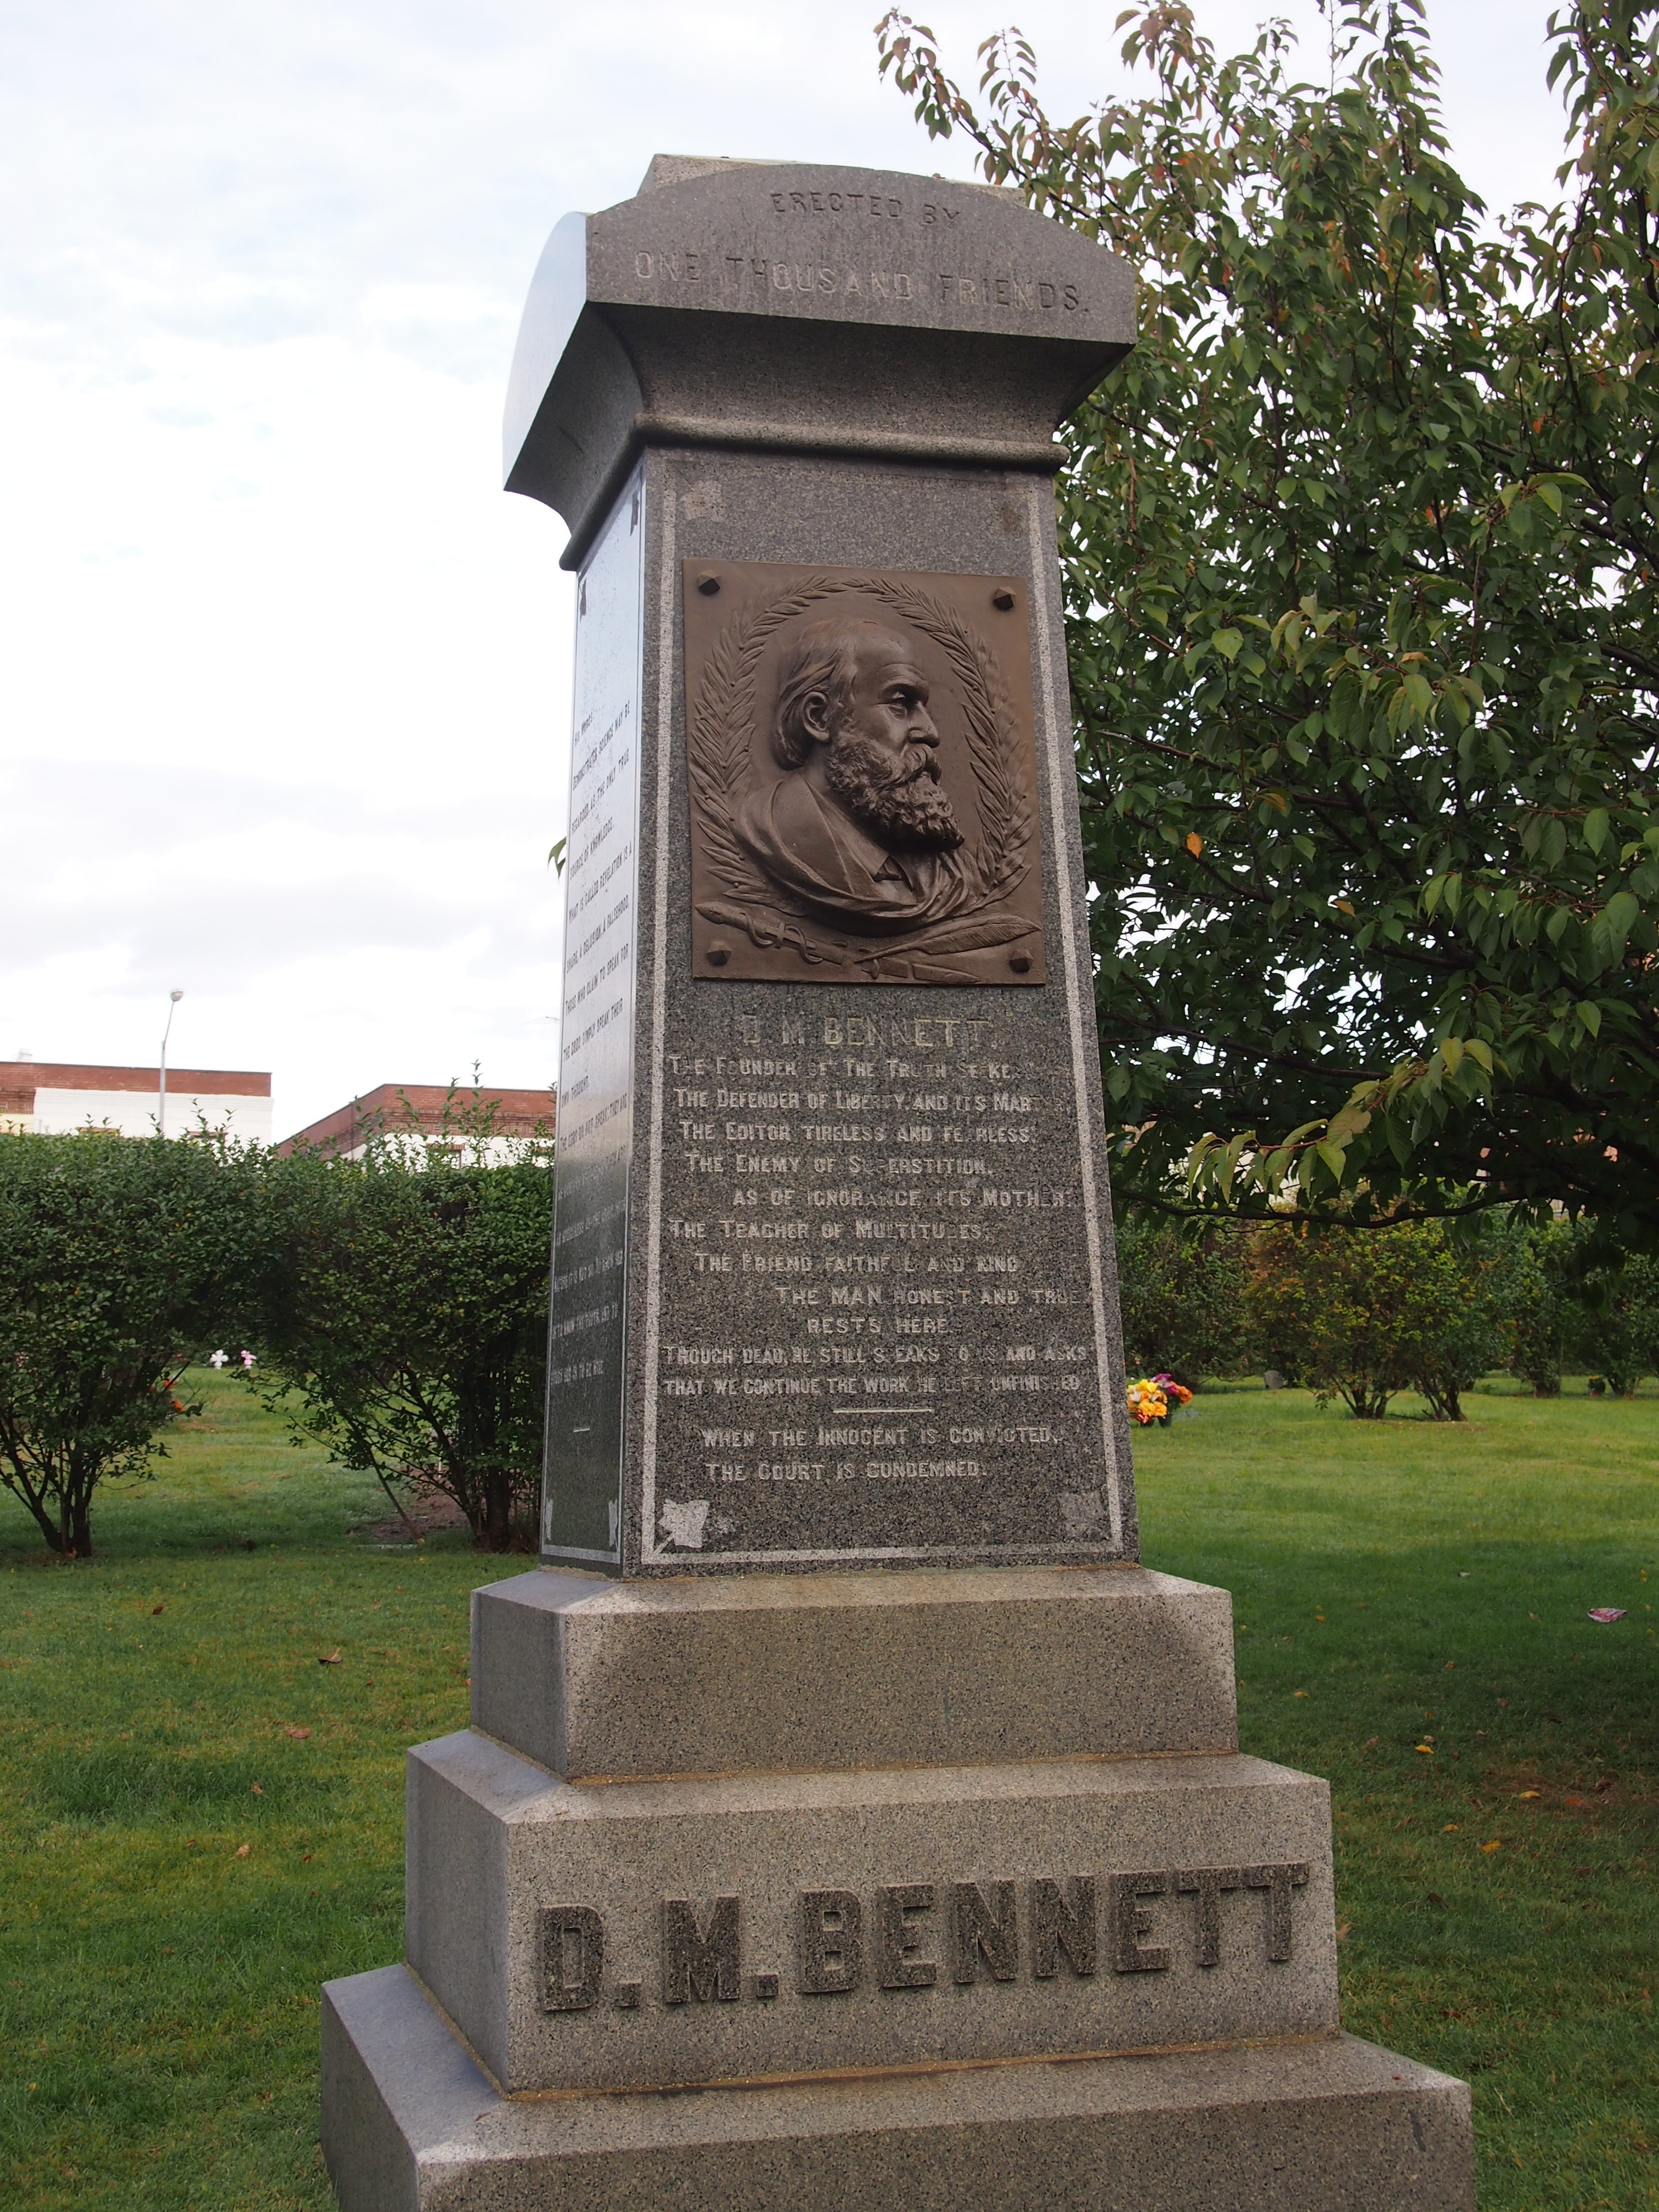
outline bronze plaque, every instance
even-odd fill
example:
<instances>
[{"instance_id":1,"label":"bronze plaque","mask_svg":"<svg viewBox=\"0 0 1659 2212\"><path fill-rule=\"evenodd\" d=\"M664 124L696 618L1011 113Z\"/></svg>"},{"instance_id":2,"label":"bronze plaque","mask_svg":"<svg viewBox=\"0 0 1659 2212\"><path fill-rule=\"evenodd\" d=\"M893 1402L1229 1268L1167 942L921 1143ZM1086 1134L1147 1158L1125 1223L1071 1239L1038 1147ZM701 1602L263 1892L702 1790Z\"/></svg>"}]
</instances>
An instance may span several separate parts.
<instances>
[{"instance_id":1,"label":"bronze plaque","mask_svg":"<svg viewBox=\"0 0 1659 2212\"><path fill-rule=\"evenodd\" d=\"M1042 985L1045 970L1026 589L1017 578L689 561L683 563L695 975L706 980L751 979L839 984Z\"/></svg>"}]
</instances>

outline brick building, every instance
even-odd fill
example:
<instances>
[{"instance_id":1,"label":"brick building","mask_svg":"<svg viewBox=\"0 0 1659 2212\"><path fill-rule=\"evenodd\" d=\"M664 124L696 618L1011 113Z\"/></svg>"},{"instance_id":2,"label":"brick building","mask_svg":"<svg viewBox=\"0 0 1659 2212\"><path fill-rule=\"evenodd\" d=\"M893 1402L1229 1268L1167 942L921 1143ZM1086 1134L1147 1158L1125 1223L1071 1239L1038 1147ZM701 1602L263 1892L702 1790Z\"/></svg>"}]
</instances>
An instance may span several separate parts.
<instances>
[{"instance_id":1,"label":"brick building","mask_svg":"<svg viewBox=\"0 0 1659 2212\"><path fill-rule=\"evenodd\" d=\"M0 1130L65 1133L98 1128L131 1138L155 1135L161 1115L157 1067L125 1067L19 1060L0 1060ZM268 1072L168 1068L166 1132L181 1137L205 1125L241 1140L269 1144L271 1132L271 1077Z\"/></svg>"},{"instance_id":2,"label":"brick building","mask_svg":"<svg viewBox=\"0 0 1659 2212\"><path fill-rule=\"evenodd\" d=\"M368 1142L376 1134L414 1138L425 1146L446 1141L445 1108L450 1106L449 1142L463 1144L466 1135L465 1117L479 1106L495 1108L490 1126L496 1139L509 1139L551 1135L556 1106L553 1091L462 1086L452 1093L446 1086L383 1084L285 1139L276 1148L284 1154L308 1146L331 1155L361 1158Z\"/></svg>"}]
</instances>

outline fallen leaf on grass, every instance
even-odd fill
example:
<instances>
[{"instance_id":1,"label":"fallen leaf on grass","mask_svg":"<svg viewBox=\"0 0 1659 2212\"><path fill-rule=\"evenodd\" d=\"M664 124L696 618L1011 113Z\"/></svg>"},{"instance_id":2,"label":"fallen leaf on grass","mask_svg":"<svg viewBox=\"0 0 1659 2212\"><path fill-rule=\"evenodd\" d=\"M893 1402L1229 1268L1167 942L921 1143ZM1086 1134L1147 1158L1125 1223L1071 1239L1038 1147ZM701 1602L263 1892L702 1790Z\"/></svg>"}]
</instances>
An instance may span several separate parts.
<instances>
[{"instance_id":1,"label":"fallen leaf on grass","mask_svg":"<svg viewBox=\"0 0 1659 2212\"><path fill-rule=\"evenodd\" d=\"M262 1785L256 1783L251 1786L251 1794L264 1796Z\"/></svg>"},{"instance_id":2,"label":"fallen leaf on grass","mask_svg":"<svg viewBox=\"0 0 1659 2212\"><path fill-rule=\"evenodd\" d=\"M245 1842L234 1855L240 1859L246 1858L251 1855L251 1845Z\"/></svg>"},{"instance_id":3,"label":"fallen leaf on grass","mask_svg":"<svg viewBox=\"0 0 1659 2212\"><path fill-rule=\"evenodd\" d=\"M319 1656L318 1664L325 1666L342 1663L342 1655L337 1648L333 1653L325 1656Z\"/></svg>"},{"instance_id":4,"label":"fallen leaf on grass","mask_svg":"<svg viewBox=\"0 0 1659 2212\"><path fill-rule=\"evenodd\" d=\"M1346 1940L1352 1929L1352 1923L1345 1920L1339 1924L1336 1930L1336 1940L1339 1943Z\"/></svg>"},{"instance_id":5,"label":"fallen leaf on grass","mask_svg":"<svg viewBox=\"0 0 1659 2212\"><path fill-rule=\"evenodd\" d=\"M152 1617L159 1616L167 1610L165 1601L155 1606L152 1609Z\"/></svg>"},{"instance_id":6,"label":"fallen leaf on grass","mask_svg":"<svg viewBox=\"0 0 1659 2212\"><path fill-rule=\"evenodd\" d=\"M1503 1849L1502 1838L1494 1838L1480 1845L1482 1853L1489 1855Z\"/></svg>"},{"instance_id":7,"label":"fallen leaf on grass","mask_svg":"<svg viewBox=\"0 0 1659 2212\"><path fill-rule=\"evenodd\" d=\"M1310 1694L1304 1691L1299 1690L1292 1693L1295 1698L1306 1698Z\"/></svg>"},{"instance_id":8,"label":"fallen leaf on grass","mask_svg":"<svg viewBox=\"0 0 1659 2212\"><path fill-rule=\"evenodd\" d=\"M1460 1824L1449 1823L1443 1829L1443 1832L1458 1832Z\"/></svg>"},{"instance_id":9,"label":"fallen leaf on grass","mask_svg":"<svg viewBox=\"0 0 1659 2212\"><path fill-rule=\"evenodd\" d=\"M1626 1608L1598 1607L1589 1609L1589 1617L1600 1623L1607 1624L1626 1618Z\"/></svg>"},{"instance_id":10,"label":"fallen leaf on grass","mask_svg":"<svg viewBox=\"0 0 1659 2212\"><path fill-rule=\"evenodd\" d=\"M297 1741L304 1741L310 1737L312 1731L311 1728L284 1724L283 1733L289 1738Z\"/></svg>"},{"instance_id":11,"label":"fallen leaf on grass","mask_svg":"<svg viewBox=\"0 0 1659 2212\"><path fill-rule=\"evenodd\" d=\"M1538 1799L1540 1794L1537 1790L1527 1790L1518 1793L1520 1800L1523 1801Z\"/></svg>"},{"instance_id":12,"label":"fallen leaf on grass","mask_svg":"<svg viewBox=\"0 0 1659 2212\"><path fill-rule=\"evenodd\" d=\"M1434 1755L1434 1747L1431 1743L1425 1742L1420 1742L1413 1747L1417 1753L1425 1755Z\"/></svg>"},{"instance_id":13,"label":"fallen leaf on grass","mask_svg":"<svg viewBox=\"0 0 1659 2212\"><path fill-rule=\"evenodd\" d=\"M1367 1740L1362 1748L1369 1748L1376 1747L1380 1740L1376 1735Z\"/></svg>"}]
</instances>

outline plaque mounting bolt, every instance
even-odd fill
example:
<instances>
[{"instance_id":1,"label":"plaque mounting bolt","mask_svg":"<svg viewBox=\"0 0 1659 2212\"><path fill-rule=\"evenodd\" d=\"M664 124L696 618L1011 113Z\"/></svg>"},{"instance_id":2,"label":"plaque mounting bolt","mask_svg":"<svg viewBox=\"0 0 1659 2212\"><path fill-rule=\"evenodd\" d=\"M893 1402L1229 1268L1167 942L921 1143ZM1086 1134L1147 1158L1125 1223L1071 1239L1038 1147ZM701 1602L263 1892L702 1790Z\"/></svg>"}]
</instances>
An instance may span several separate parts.
<instances>
[{"instance_id":1,"label":"plaque mounting bolt","mask_svg":"<svg viewBox=\"0 0 1659 2212\"><path fill-rule=\"evenodd\" d=\"M1024 974L1030 971L1032 963L1030 955L1024 953L1015 953L1009 956L1009 965L1012 970L1018 974Z\"/></svg>"},{"instance_id":2,"label":"plaque mounting bolt","mask_svg":"<svg viewBox=\"0 0 1659 2212\"><path fill-rule=\"evenodd\" d=\"M992 594L993 604L999 611L1006 611L1012 610L1015 605L1014 593L1005 586L997 588Z\"/></svg>"},{"instance_id":3,"label":"plaque mounting bolt","mask_svg":"<svg viewBox=\"0 0 1659 2212\"><path fill-rule=\"evenodd\" d=\"M707 947L706 957L709 964L715 967L722 967L726 964L730 956L730 948L724 944L716 942Z\"/></svg>"},{"instance_id":4,"label":"plaque mounting bolt","mask_svg":"<svg viewBox=\"0 0 1659 2212\"><path fill-rule=\"evenodd\" d=\"M702 595L712 596L719 592L720 587L720 578L712 573L705 572L697 578L697 589Z\"/></svg>"}]
</instances>

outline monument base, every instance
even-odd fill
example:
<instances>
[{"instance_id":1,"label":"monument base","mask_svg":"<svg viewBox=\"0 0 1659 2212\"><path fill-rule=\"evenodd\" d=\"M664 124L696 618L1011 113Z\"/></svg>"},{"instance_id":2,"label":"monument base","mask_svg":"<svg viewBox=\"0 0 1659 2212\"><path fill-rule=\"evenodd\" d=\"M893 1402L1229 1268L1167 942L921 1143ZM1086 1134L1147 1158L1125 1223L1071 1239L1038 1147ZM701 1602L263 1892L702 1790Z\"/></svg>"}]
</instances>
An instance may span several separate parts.
<instances>
[{"instance_id":1,"label":"monument base","mask_svg":"<svg viewBox=\"0 0 1659 2212\"><path fill-rule=\"evenodd\" d=\"M1140 2056L981 2065L750 2087L508 2099L500 2094L408 1972L396 1966L329 1984L323 1993L324 2157L342 2203L362 2212L729 2212L734 2207L851 2212L902 2203L908 2212L1474 2212L1470 2091L1462 2082L1348 2036Z\"/></svg>"}]
</instances>

